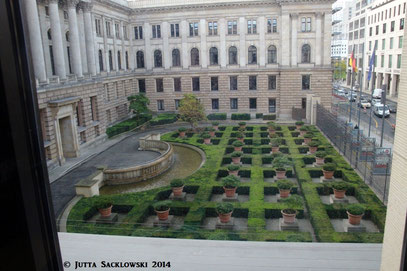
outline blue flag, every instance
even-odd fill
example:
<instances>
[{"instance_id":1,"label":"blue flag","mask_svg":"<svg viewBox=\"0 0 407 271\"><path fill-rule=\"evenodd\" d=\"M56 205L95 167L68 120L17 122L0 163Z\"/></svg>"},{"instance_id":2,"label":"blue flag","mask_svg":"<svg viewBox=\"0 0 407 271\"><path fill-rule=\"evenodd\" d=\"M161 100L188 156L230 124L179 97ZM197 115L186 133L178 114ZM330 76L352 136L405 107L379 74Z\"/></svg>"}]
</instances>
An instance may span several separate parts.
<instances>
[{"instance_id":1,"label":"blue flag","mask_svg":"<svg viewBox=\"0 0 407 271\"><path fill-rule=\"evenodd\" d=\"M375 61L375 52L376 48L375 46L371 59L370 58L369 68L368 77L368 81L372 80L371 79L373 68Z\"/></svg>"}]
</instances>

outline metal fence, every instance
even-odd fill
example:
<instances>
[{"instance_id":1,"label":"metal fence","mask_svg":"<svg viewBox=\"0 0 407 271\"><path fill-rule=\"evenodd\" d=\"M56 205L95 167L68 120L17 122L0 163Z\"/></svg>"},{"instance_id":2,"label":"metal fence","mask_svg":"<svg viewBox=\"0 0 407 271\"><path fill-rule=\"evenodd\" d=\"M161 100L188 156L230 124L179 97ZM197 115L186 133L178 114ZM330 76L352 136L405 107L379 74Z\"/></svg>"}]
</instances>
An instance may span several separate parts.
<instances>
[{"instance_id":1,"label":"metal fence","mask_svg":"<svg viewBox=\"0 0 407 271\"><path fill-rule=\"evenodd\" d=\"M388 195L392 154L391 148L380 148L376 142L376 138L372 137L366 137L361 129L354 129L354 123L349 123L341 118L336 114L329 111L319 104L317 106L317 126L331 141L348 160L353 168L361 175L365 183L369 185L383 202L386 203Z\"/></svg>"}]
</instances>

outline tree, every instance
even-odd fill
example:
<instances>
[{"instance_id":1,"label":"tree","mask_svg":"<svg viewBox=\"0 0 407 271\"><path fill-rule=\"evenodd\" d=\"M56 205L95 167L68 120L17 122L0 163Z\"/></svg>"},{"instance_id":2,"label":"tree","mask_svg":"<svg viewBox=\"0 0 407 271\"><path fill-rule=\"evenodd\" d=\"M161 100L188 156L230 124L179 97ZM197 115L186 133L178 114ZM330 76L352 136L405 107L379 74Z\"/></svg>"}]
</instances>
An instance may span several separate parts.
<instances>
[{"instance_id":1,"label":"tree","mask_svg":"<svg viewBox=\"0 0 407 271\"><path fill-rule=\"evenodd\" d=\"M134 95L130 96L127 98L130 103L129 110L139 118L146 115L150 113L148 106L150 103L149 99L143 94L137 94L139 95Z\"/></svg>"},{"instance_id":2,"label":"tree","mask_svg":"<svg viewBox=\"0 0 407 271\"><path fill-rule=\"evenodd\" d=\"M339 60L341 61L336 61L334 64L334 79L337 80L339 79L342 80L346 79L346 69L347 71L346 61L344 60Z\"/></svg>"},{"instance_id":3,"label":"tree","mask_svg":"<svg viewBox=\"0 0 407 271\"><path fill-rule=\"evenodd\" d=\"M180 102L180 106L178 110L179 112L179 119L187 122L190 123L191 127L194 129L198 121L206 120L206 117L203 105L198 100L195 95L191 94L185 94L183 99Z\"/></svg>"}]
</instances>

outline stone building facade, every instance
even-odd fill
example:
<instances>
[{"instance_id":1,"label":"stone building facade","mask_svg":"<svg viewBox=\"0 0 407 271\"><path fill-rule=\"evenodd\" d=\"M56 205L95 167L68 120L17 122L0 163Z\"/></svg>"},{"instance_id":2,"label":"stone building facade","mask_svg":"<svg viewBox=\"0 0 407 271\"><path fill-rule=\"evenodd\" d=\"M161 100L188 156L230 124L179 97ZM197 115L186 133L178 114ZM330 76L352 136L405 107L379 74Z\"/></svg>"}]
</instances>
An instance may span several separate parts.
<instances>
[{"instance_id":1,"label":"stone building facade","mask_svg":"<svg viewBox=\"0 0 407 271\"><path fill-rule=\"evenodd\" d=\"M38 97L47 158L51 161L64 162L65 158L77 156L81 148L103 139L107 127L128 115L128 96L139 92L144 93L150 100L150 109L156 112L176 112L179 101L185 93L194 93L203 103L208 114L215 112L234 113L276 113L280 119L290 118L292 107L306 107L306 95L311 93L320 96L323 106L330 107L332 74L331 63L331 48L332 0L276 0L272 1L252 0L197 0L187 1L175 0L168 3L160 0L147 1L103 0L28 0L25 1L31 54L38 88Z\"/></svg>"}]
</instances>

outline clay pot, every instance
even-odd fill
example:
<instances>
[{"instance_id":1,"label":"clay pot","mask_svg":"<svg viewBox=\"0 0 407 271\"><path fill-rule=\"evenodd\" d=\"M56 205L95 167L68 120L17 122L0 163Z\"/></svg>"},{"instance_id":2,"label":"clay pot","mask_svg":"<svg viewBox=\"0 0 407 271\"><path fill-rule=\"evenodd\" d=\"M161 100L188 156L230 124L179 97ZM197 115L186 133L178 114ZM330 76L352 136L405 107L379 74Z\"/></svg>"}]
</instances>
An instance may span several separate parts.
<instances>
[{"instance_id":1,"label":"clay pot","mask_svg":"<svg viewBox=\"0 0 407 271\"><path fill-rule=\"evenodd\" d=\"M215 135L215 131L210 131L209 133L211 137L214 137Z\"/></svg>"},{"instance_id":2,"label":"clay pot","mask_svg":"<svg viewBox=\"0 0 407 271\"><path fill-rule=\"evenodd\" d=\"M240 164L241 158L242 157L232 157L232 162L235 164Z\"/></svg>"},{"instance_id":3,"label":"clay pot","mask_svg":"<svg viewBox=\"0 0 407 271\"><path fill-rule=\"evenodd\" d=\"M300 131L300 136L304 136L307 132L308 131Z\"/></svg>"},{"instance_id":4,"label":"clay pot","mask_svg":"<svg viewBox=\"0 0 407 271\"><path fill-rule=\"evenodd\" d=\"M272 153L276 153L279 152L279 147L272 147Z\"/></svg>"},{"instance_id":5,"label":"clay pot","mask_svg":"<svg viewBox=\"0 0 407 271\"><path fill-rule=\"evenodd\" d=\"M296 125L296 129L299 130L302 126L303 125Z\"/></svg>"},{"instance_id":6,"label":"clay pot","mask_svg":"<svg viewBox=\"0 0 407 271\"><path fill-rule=\"evenodd\" d=\"M287 198L291 195L290 194L291 189L286 189L288 190L284 189L281 189L279 190L280 198Z\"/></svg>"},{"instance_id":7,"label":"clay pot","mask_svg":"<svg viewBox=\"0 0 407 271\"><path fill-rule=\"evenodd\" d=\"M187 132L179 132L179 137L185 137L186 133Z\"/></svg>"},{"instance_id":8,"label":"clay pot","mask_svg":"<svg viewBox=\"0 0 407 271\"><path fill-rule=\"evenodd\" d=\"M236 139L244 143L244 138L238 138Z\"/></svg>"},{"instance_id":9,"label":"clay pot","mask_svg":"<svg viewBox=\"0 0 407 271\"><path fill-rule=\"evenodd\" d=\"M316 164L319 165L323 165L324 163L325 158L320 158L316 157Z\"/></svg>"},{"instance_id":10,"label":"clay pot","mask_svg":"<svg viewBox=\"0 0 407 271\"><path fill-rule=\"evenodd\" d=\"M159 220L167 220L169 215L170 209L163 211L157 211L155 210L156 213Z\"/></svg>"},{"instance_id":11,"label":"clay pot","mask_svg":"<svg viewBox=\"0 0 407 271\"><path fill-rule=\"evenodd\" d=\"M353 225L359 225L364 214L360 215L354 215L350 214L347 210L348 219L349 223Z\"/></svg>"},{"instance_id":12,"label":"clay pot","mask_svg":"<svg viewBox=\"0 0 407 271\"><path fill-rule=\"evenodd\" d=\"M218 126L213 126L213 127L217 132L218 130Z\"/></svg>"},{"instance_id":13,"label":"clay pot","mask_svg":"<svg viewBox=\"0 0 407 271\"><path fill-rule=\"evenodd\" d=\"M304 142L305 144L309 144L312 140L312 138L304 138Z\"/></svg>"},{"instance_id":14,"label":"clay pot","mask_svg":"<svg viewBox=\"0 0 407 271\"><path fill-rule=\"evenodd\" d=\"M234 197L236 192L237 187L231 188L223 187L223 188L225 192L226 197Z\"/></svg>"},{"instance_id":15,"label":"clay pot","mask_svg":"<svg viewBox=\"0 0 407 271\"><path fill-rule=\"evenodd\" d=\"M286 171L276 171L276 178L278 179L282 179L286 178Z\"/></svg>"},{"instance_id":16,"label":"clay pot","mask_svg":"<svg viewBox=\"0 0 407 271\"><path fill-rule=\"evenodd\" d=\"M226 223L230 221L232 214L232 212L229 212L231 213L223 214L218 213L218 217L219 217L221 223Z\"/></svg>"},{"instance_id":17,"label":"clay pot","mask_svg":"<svg viewBox=\"0 0 407 271\"><path fill-rule=\"evenodd\" d=\"M328 171L322 170L323 172L324 178L327 179L332 179L334 174L334 171Z\"/></svg>"},{"instance_id":18,"label":"clay pot","mask_svg":"<svg viewBox=\"0 0 407 271\"><path fill-rule=\"evenodd\" d=\"M234 151L242 151L242 147L234 147Z\"/></svg>"},{"instance_id":19,"label":"clay pot","mask_svg":"<svg viewBox=\"0 0 407 271\"><path fill-rule=\"evenodd\" d=\"M241 129L245 129L246 127L246 125L240 125L239 128Z\"/></svg>"},{"instance_id":20,"label":"clay pot","mask_svg":"<svg viewBox=\"0 0 407 271\"><path fill-rule=\"evenodd\" d=\"M230 175L233 175L238 176L239 170L235 170L237 171L228 171L229 176Z\"/></svg>"},{"instance_id":21,"label":"clay pot","mask_svg":"<svg viewBox=\"0 0 407 271\"><path fill-rule=\"evenodd\" d=\"M111 214L112 208L112 204L111 206L107 208L99 209L98 210L102 218L103 217L109 217Z\"/></svg>"},{"instance_id":22,"label":"clay pot","mask_svg":"<svg viewBox=\"0 0 407 271\"><path fill-rule=\"evenodd\" d=\"M276 132L276 130L271 130L269 127L269 134L275 134Z\"/></svg>"},{"instance_id":23,"label":"clay pot","mask_svg":"<svg viewBox=\"0 0 407 271\"><path fill-rule=\"evenodd\" d=\"M211 143L211 138L205 138L204 140L204 144L208 144L207 145Z\"/></svg>"},{"instance_id":24,"label":"clay pot","mask_svg":"<svg viewBox=\"0 0 407 271\"><path fill-rule=\"evenodd\" d=\"M316 152L318 148L319 147L309 147L309 152L312 154Z\"/></svg>"},{"instance_id":25,"label":"clay pot","mask_svg":"<svg viewBox=\"0 0 407 271\"><path fill-rule=\"evenodd\" d=\"M184 186L180 187L172 187L172 191L174 196L181 196L183 191Z\"/></svg>"},{"instance_id":26,"label":"clay pot","mask_svg":"<svg viewBox=\"0 0 407 271\"><path fill-rule=\"evenodd\" d=\"M294 214L287 214L283 212L283 209L281 212L283 217L283 221L288 224L290 224L295 222L296 213Z\"/></svg>"},{"instance_id":27,"label":"clay pot","mask_svg":"<svg viewBox=\"0 0 407 271\"><path fill-rule=\"evenodd\" d=\"M346 190L339 190L333 189L334 194L335 198L340 199L344 198L345 196Z\"/></svg>"}]
</instances>

